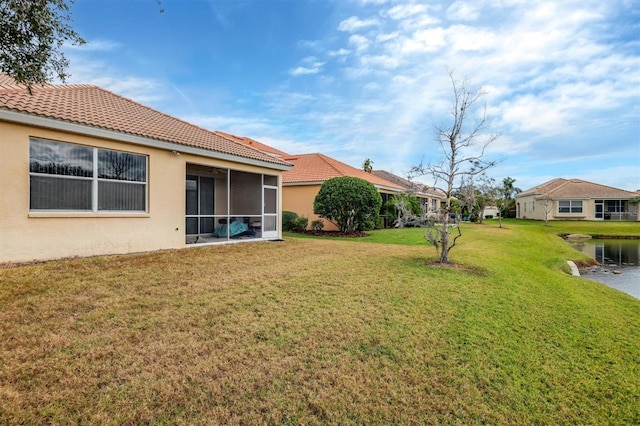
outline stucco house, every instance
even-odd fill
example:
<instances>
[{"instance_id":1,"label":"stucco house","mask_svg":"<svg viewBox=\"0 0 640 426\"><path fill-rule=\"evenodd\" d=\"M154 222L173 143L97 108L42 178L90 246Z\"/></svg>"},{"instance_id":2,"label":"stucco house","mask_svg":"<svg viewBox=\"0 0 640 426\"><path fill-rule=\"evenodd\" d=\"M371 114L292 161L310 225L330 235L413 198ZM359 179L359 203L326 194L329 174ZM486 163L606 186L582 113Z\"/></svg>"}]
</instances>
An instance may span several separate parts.
<instances>
[{"instance_id":1,"label":"stucco house","mask_svg":"<svg viewBox=\"0 0 640 426\"><path fill-rule=\"evenodd\" d=\"M557 178L531 188L516 195L516 217L521 219L552 220L599 220L636 221L640 220L638 213L638 205L633 201L638 197L637 193L582 180Z\"/></svg>"},{"instance_id":2,"label":"stucco house","mask_svg":"<svg viewBox=\"0 0 640 426\"><path fill-rule=\"evenodd\" d=\"M480 214L481 214L483 219L496 218L498 218L500 212L497 206L492 204L485 206L485 207Z\"/></svg>"},{"instance_id":3,"label":"stucco house","mask_svg":"<svg viewBox=\"0 0 640 426\"><path fill-rule=\"evenodd\" d=\"M227 136L238 142L262 151L267 154L278 157L293 165L292 169L283 173L283 211L291 211L308 218L310 223L321 218L313 213L313 203L323 182L334 177L357 177L368 181L376 187L383 200L383 206L393 194L405 192L415 193L425 203L425 211L436 210L437 200L444 199L444 194L440 194L434 188L426 192L426 186L415 184L387 172L385 176L380 175L379 172L369 173L319 153L292 155L247 137L241 137L225 134ZM337 230L336 225L324 220L324 230ZM385 222L385 226L391 224Z\"/></svg>"},{"instance_id":4,"label":"stucco house","mask_svg":"<svg viewBox=\"0 0 640 426\"><path fill-rule=\"evenodd\" d=\"M339 161L320 153L293 155L282 157L287 162L293 164L293 168L283 173L283 211L291 211L308 218L310 222L320 218L313 213L313 204L322 184L326 180L336 177L355 177L363 179L374 185L383 198L383 202L388 199L391 195L404 192L404 187ZM325 220L324 230L336 230L337 226Z\"/></svg>"},{"instance_id":5,"label":"stucco house","mask_svg":"<svg viewBox=\"0 0 640 426\"><path fill-rule=\"evenodd\" d=\"M438 189L419 183L411 181L384 170L374 170L374 174L377 176L401 186L404 188L405 192L412 194L420 200L423 210L428 215L437 213L442 205L446 202L446 196L444 192Z\"/></svg>"},{"instance_id":6,"label":"stucco house","mask_svg":"<svg viewBox=\"0 0 640 426\"><path fill-rule=\"evenodd\" d=\"M206 130L95 86L83 85L49 85L33 87L33 95L4 74L0 77L0 263L182 248L194 244L281 238L282 173L292 167L287 161L236 141L232 135Z\"/></svg>"}]
</instances>

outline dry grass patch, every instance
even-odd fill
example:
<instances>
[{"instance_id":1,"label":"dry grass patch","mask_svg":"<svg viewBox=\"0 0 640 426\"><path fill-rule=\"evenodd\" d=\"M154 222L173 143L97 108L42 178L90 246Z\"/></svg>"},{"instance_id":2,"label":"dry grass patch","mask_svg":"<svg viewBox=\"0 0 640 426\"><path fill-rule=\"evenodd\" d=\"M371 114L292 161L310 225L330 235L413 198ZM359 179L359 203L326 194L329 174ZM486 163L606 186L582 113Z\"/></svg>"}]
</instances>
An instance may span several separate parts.
<instances>
[{"instance_id":1,"label":"dry grass patch","mask_svg":"<svg viewBox=\"0 0 640 426\"><path fill-rule=\"evenodd\" d=\"M553 366L572 356L574 333L561 334L569 326L583 334L583 322L562 321L553 315L557 295L539 297L540 306L534 306L517 291L535 292L522 276L506 284L501 269L469 262L467 269L425 267L426 248L345 241L292 239L283 242L207 247L159 253L63 261L0 270L0 423L19 424L65 423L278 424L377 424L570 422L581 419L600 420L607 418L600 400L587 394L563 393L566 386L581 387L584 383L576 365ZM610 331L617 360L591 361L603 372L607 390L637 395L637 382L618 378L639 351L632 342L621 342L615 324L594 316L594 329ZM618 420L636 417L626 397L617 395ZM565 280L558 271L549 271L550 278ZM558 292L566 292L570 284L563 284Z\"/></svg>"},{"instance_id":2,"label":"dry grass patch","mask_svg":"<svg viewBox=\"0 0 640 426\"><path fill-rule=\"evenodd\" d=\"M201 248L171 252L65 261L6 269L1 272L2 370L0 377L1 420L11 423L33 423L74 421L130 423L168 421L228 423L297 422L322 423L326 421L412 418L426 415L419 410L406 411L423 392L416 394L404 383L416 372L406 371L397 376L398 364L416 356L405 347L438 348L438 337L430 327L415 335L415 330L398 335L387 328L431 315L429 306L411 304L411 286L394 276L394 262L385 247L293 240L288 242ZM419 352L421 362L436 355L422 348ZM426 385L421 379L413 378L420 389ZM377 266L375 274L364 273ZM404 249L394 250L399 257Z\"/></svg>"}]
</instances>

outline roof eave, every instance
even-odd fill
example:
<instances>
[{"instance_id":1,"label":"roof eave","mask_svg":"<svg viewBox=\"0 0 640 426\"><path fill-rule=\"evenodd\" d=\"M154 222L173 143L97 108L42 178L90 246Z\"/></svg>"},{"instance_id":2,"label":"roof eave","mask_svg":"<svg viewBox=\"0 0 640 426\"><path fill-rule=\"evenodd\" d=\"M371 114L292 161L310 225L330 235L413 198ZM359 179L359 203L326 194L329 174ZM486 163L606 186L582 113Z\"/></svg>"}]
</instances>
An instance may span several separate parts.
<instances>
[{"instance_id":1,"label":"roof eave","mask_svg":"<svg viewBox=\"0 0 640 426\"><path fill-rule=\"evenodd\" d=\"M404 192L405 190L401 188L392 187L384 185L377 184L373 184L374 186L375 187L380 190L380 189L389 191L394 192Z\"/></svg>"},{"instance_id":2,"label":"roof eave","mask_svg":"<svg viewBox=\"0 0 640 426\"><path fill-rule=\"evenodd\" d=\"M269 168L284 171L290 170L293 166L269 162L220 152L167 141L159 140L76 123L15 111L0 108L0 120L39 127L96 137L124 142L142 146L196 155L204 157L236 162L244 164Z\"/></svg>"},{"instance_id":3,"label":"roof eave","mask_svg":"<svg viewBox=\"0 0 640 426\"><path fill-rule=\"evenodd\" d=\"M290 182L283 181L283 186L294 186L317 185L321 185L327 180L302 181ZM378 184L373 184L376 189L380 190L384 190L394 192L402 192L404 189L386 186Z\"/></svg>"},{"instance_id":4,"label":"roof eave","mask_svg":"<svg viewBox=\"0 0 640 426\"><path fill-rule=\"evenodd\" d=\"M299 181L287 182L283 180L283 186L295 186L316 185L320 185L325 182L323 181L325 180L305 181Z\"/></svg>"}]
</instances>

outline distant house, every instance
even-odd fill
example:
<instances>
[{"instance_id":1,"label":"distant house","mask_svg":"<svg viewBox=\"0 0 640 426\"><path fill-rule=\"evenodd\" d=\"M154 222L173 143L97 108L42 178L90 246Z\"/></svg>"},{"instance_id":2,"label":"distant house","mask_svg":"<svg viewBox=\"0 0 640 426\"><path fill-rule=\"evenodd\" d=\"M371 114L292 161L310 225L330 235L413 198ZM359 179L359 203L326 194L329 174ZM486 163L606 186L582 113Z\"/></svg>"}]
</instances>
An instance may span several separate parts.
<instances>
[{"instance_id":1,"label":"distant house","mask_svg":"<svg viewBox=\"0 0 640 426\"><path fill-rule=\"evenodd\" d=\"M0 76L0 263L181 248L194 243L273 239L281 237L282 173L291 168L291 164L281 158L237 141L235 136L206 130L95 86L82 85L33 87L33 95L4 74Z\"/></svg>"},{"instance_id":2,"label":"distant house","mask_svg":"<svg viewBox=\"0 0 640 426\"><path fill-rule=\"evenodd\" d=\"M309 218L310 222L319 218L313 212L313 204L323 182L331 178L349 176L363 179L374 185L383 198L383 203L391 195L404 192L406 187L386 180L376 175L351 166L319 153L296 155L281 157L287 162L293 164L293 168L283 173L283 211L291 211ZM337 229L334 225L325 221L325 229L330 230Z\"/></svg>"},{"instance_id":3,"label":"distant house","mask_svg":"<svg viewBox=\"0 0 640 426\"><path fill-rule=\"evenodd\" d=\"M411 181L384 170L375 170L374 174L379 177L402 186L406 192L412 194L420 200L423 210L427 214L435 214L446 201L446 196L443 191L423 184Z\"/></svg>"},{"instance_id":4,"label":"distant house","mask_svg":"<svg viewBox=\"0 0 640 426\"><path fill-rule=\"evenodd\" d=\"M319 153L291 155L246 137L240 137L217 132L231 138L235 141L260 150L267 154L278 157L293 165L292 169L283 174L283 211L291 211L308 218L310 222L321 218L313 213L313 203L323 182L334 177L357 177L372 183L378 190L383 200L383 206L393 194L408 192L413 193L424 202L425 211L435 211L444 199L444 194L435 189L420 184L416 184L387 172L379 172L369 173ZM333 230L338 229L332 224L325 220L324 230ZM385 226L391 224L385 222Z\"/></svg>"},{"instance_id":5,"label":"distant house","mask_svg":"<svg viewBox=\"0 0 640 426\"><path fill-rule=\"evenodd\" d=\"M483 219L492 218L496 218L499 216L500 212L497 206L495 205L486 205L481 214Z\"/></svg>"},{"instance_id":6,"label":"distant house","mask_svg":"<svg viewBox=\"0 0 640 426\"><path fill-rule=\"evenodd\" d=\"M566 179L558 178L529 189L516 195L516 217L521 219L552 220L598 220L639 221L638 206L634 201L639 194L632 192L578 179Z\"/></svg>"}]
</instances>

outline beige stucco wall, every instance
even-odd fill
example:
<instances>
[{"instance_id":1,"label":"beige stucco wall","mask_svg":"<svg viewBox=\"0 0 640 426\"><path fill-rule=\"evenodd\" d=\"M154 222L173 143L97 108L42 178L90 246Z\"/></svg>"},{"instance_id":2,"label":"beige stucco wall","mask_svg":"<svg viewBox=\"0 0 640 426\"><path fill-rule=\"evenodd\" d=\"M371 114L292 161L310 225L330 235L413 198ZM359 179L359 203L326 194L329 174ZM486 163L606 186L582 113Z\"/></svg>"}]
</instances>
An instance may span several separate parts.
<instances>
[{"instance_id":1,"label":"beige stucco wall","mask_svg":"<svg viewBox=\"0 0 640 426\"><path fill-rule=\"evenodd\" d=\"M321 218L313 213L313 205L315 198L320 190L321 184L309 184L307 185L291 185L283 186L283 211L290 211L308 218L310 227L312 221L322 219L324 223L323 230L334 231L338 230L337 226L326 219ZM393 194L393 192L386 190L379 190L380 193Z\"/></svg>"},{"instance_id":2,"label":"beige stucco wall","mask_svg":"<svg viewBox=\"0 0 640 426\"><path fill-rule=\"evenodd\" d=\"M594 220L594 205L593 200L583 200L583 212L579 214L573 213L558 213L558 200L545 200L537 199L533 196L516 198L516 205L519 205L519 214L518 218L540 220L545 220L545 209L548 211L547 220Z\"/></svg>"},{"instance_id":3,"label":"beige stucco wall","mask_svg":"<svg viewBox=\"0 0 640 426\"><path fill-rule=\"evenodd\" d=\"M312 184L308 185L283 186L283 198L283 211L290 211L295 213L299 216L303 216L309 218L309 226L315 220L321 219L321 218L313 213L313 205L315 198L320 190L321 184ZM332 223L325 219L323 219L324 225L324 230L338 230L338 228Z\"/></svg>"},{"instance_id":4,"label":"beige stucco wall","mask_svg":"<svg viewBox=\"0 0 640 426\"><path fill-rule=\"evenodd\" d=\"M281 180L281 171L185 154L177 156L168 151L80 135L4 122L0 123L0 263L55 259L69 257L128 253L185 247L185 186L186 164L191 163L275 175ZM29 137L36 137L148 155L148 212L140 214L95 213L75 212L29 212Z\"/></svg>"},{"instance_id":5,"label":"beige stucco wall","mask_svg":"<svg viewBox=\"0 0 640 426\"><path fill-rule=\"evenodd\" d=\"M582 213L558 213L558 200L548 200L548 220L595 220L595 199L575 199L583 202L583 209ZM520 197L516 199L516 205L519 205L518 218L541 220L545 220L545 200L540 199L536 200L534 196ZM630 212L636 213L634 217L637 217L637 212L638 206L630 204L629 208Z\"/></svg>"},{"instance_id":6,"label":"beige stucco wall","mask_svg":"<svg viewBox=\"0 0 640 426\"><path fill-rule=\"evenodd\" d=\"M518 209L518 218L541 220L545 220L545 203L539 200L535 200L535 196L529 196L516 199L516 205ZM548 207L548 220L553 220L553 212L557 211L557 207L553 200L549 200Z\"/></svg>"}]
</instances>

